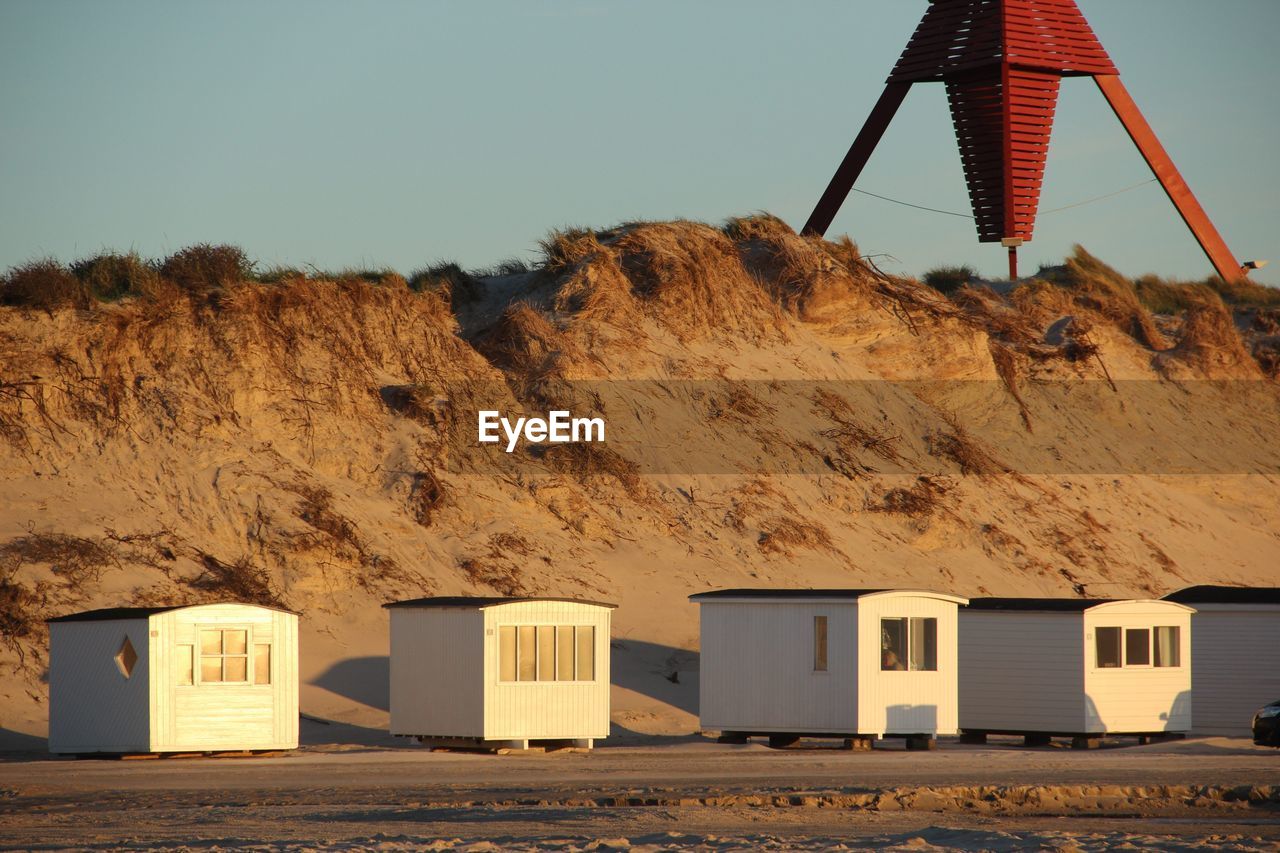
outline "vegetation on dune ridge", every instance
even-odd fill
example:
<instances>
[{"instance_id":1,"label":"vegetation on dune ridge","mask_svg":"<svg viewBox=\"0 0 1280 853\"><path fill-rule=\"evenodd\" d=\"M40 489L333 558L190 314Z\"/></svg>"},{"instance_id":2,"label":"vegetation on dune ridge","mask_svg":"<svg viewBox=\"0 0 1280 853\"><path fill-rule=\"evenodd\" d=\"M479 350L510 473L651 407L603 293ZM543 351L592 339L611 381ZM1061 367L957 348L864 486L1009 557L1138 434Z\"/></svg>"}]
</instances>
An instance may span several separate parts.
<instances>
[{"instance_id":1,"label":"vegetation on dune ridge","mask_svg":"<svg viewBox=\"0 0 1280 853\"><path fill-rule=\"evenodd\" d=\"M62 307L91 311L97 305L126 302L171 307L183 301L213 306L245 300L273 308L333 286L361 292L394 291L431 300L449 314L460 315L485 303L488 279L524 276L529 305L510 307L467 335L496 366L532 378L561 366L589 363L586 355L604 336L616 346L637 345L641 318L649 318L682 342L715 335L786 341L790 317L813 324L841 323L869 308L890 312L914 329L920 323L956 320L989 333L995 343L991 356L1012 392L1017 358L1085 360L1098 352L1089 330L1099 323L1113 326L1145 348L1195 368L1234 367L1275 376L1280 365L1280 333L1265 322L1280 306L1280 291L1247 281L1177 283L1149 276L1131 280L1078 246L1060 267L1046 267L1002 296L987 288L969 267L951 267L930 271L923 282L883 274L847 237L832 241L800 234L771 213L729 218L720 228L692 221L628 222L606 229L568 228L551 232L541 243L542 258L535 266L509 259L489 269L469 271L445 261L402 275L390 269L301 270L278 267L259 271L239 247L202 244L184 249L162 260L147 261L134 254L103 253L66 266L47 258L15 267L0 278L0 305L51 310ZM1046 342L1046 325L1065 316L1071 320L1058 343ZM1246 318L1243 337L1233 326L1231 309L1251 309L1256 315L1251 329Z\"/></svg>"}]
</instances>

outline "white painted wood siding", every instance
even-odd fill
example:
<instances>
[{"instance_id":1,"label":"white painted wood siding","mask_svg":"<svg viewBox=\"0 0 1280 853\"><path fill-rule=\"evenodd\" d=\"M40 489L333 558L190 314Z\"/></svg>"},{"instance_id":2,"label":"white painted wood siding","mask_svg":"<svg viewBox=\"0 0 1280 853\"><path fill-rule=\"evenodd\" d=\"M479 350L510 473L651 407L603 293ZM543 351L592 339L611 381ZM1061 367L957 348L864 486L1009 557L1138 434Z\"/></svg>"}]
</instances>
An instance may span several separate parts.
<instances>
[{"instance_id":1,"label":"white painted wood siding","mask_svg":"<svg viewBox=\"0 0 1280 853\"><path fill-rule=\"evenodd\" d=\"M1132 601L1101 605L1086 611L1084 626L1086 733L1187 732L1192 727L1192 700L1191 611L1182 605L1160 601ZM1149 628L1159 626L1176 626L1180 627L1181 665L1177 667L1131 667L1101 669L1096 666L1095 635L1096 628L1108 626L1126 628Z\"/></svg>"},{"instance_id":2,"label":"white painted wood siding","mask_svg":"<svg viewBox=\"0 0 1280 853\"><path fill-rule=\"evenodd\" d=\"M737 730L857 734L857 607L853 601L794 602L784 601L721 602L709 599L700 603L700 726L705 730ZM827 672L814 672L814 616L827 616Z\"/></svg>"},{"instance_id":3,"label":"white painted wood siding","mask_svg":"<svg viewBox=\"0 0 1280 853\"><path fill-rule=\"evenodd\" d=\"M248 604L220 604L189 607L150 616L152 679L151 751L193 751L294 749L298 744L298 652L296 615ZM250 684L179 684L179 648L195 647L194 668L199 669L199 631L204 628L242 628L248 630ZM252 684L253 645L266 643L271 645L271 684Z\"/></svg>"},{"instance_id":4,"label":"white painted wood siding","mask_svg":"<svg viewBox=\"0 0 1280 853\"><path fill-rule=\"evenodd\" d=\"M486 739L601 739L608 736L610 727L610 662L611 608L578 602L532 601L502 604L484 609L484 659L483 663L484 697L483 732ZM594 657L594 680L585 682L534 681L530 682L504 682L499 680L499 629L504 626L593 626L595 630Z\"/></svg>"},{"instance_id":5,"label":"white painted wood siding","mask_svg":"<svg viewBox=\"0 0 1280 853\"><path fill-rule=\"evenodd\" d=\"M958 726L958 658L957 603L907 592L863 596L857 600L858 650L857 731L862 734L955 734ZM881 666L881 620L895 618L937 618L937 671L882 671Z\"/></svg>"},{"instance_id":6,"label":"white painted wood siding","mask_svg":"<svg viewBox=\"0 0 1280 853\"><path fill-rule=\"evenodd\" d=\"M1078 733L1084 731L1084 678L1083 613L1066 613L971 610L961 608L959 615L959 718L961 729Z\"/></svg>"},{"instance_id":7,"label":"white painted wood siding","mask_svg":"<svg viewBox=\"0 0 1280 853\"><path fill-rule=\"evenodd\" d=\"M150 664L147 619L50 623L49 700L49 750L54 753L149 752L149 692ZM138 660L129 678L124 678L115 662L115 656L126 636L134 647Z\"/></svg>"},{"instance_id":8,"label":"white painted wood siding","mask_svg":"<svg viewBox=\"0 0 1280 853\"><path fill-rule=\"evenodd\" d=\"M1280 664L1275 657L1280 645L1280 606L1192 604L1198 611L1192 617L1192 724L1195 731L1210 734L1246 735L1250 733L1252 716L1261 707L1280 699Z\"/></svg>"},{"instance_id":9,"label":"white painted wood siding","mask_svg":"<svg viewBox=\"0 0 1280 853\"><path fill-rule=\"evenodd\" d=\"M390 732L395 735L450 737L484 737L484 613L477 608L390 608Z\"/></svg>"}]
</instances>

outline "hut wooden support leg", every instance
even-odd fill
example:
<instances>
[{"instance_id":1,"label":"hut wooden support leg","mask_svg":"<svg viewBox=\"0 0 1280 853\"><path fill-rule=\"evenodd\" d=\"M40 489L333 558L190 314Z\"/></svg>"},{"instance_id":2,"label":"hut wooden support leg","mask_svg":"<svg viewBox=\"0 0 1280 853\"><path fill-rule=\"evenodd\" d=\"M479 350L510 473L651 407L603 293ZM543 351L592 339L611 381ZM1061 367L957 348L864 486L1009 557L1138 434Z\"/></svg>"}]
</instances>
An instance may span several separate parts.
<instances>
[{"instance_id":1,"label":"hut wooden support leg","mask_svg":"<svg viewBox=\"0 0 1280 853\"><path fill-rule=\"evenodd\" d=\"M988 734L985 732L962 732L959 739L961 744L972 745L985 745L988 741Z\"/></svg>"},{"instance_id":2,"label":"hut wooden support leg","mask_svg":"<svg viewBox=\"0 0 1280 853\"><path fill-rule=\"evenodd\" d=\"M572 746L575 748L590 750L594 747L594 738L579 738L572 741Z\"/></svg>"},{"instance_id":3,"label":"hut wooden support leg","mask_svg":"<svg viewBox=\"0 0 1280 853\"><path fill-rule=\"evenodd\" d=\"M1090 750L1099 748L1101 741L1100 736L1084 735L1072 737L1071 748L1075 750Z\"/></svg>"},{"instance_id":4,"label":"hut wooden support leg","mask_svg":"<svg viewBox=\"0 0 1280 853\"><path fill-rule=\"evenodd\" d=\"M1051 737L1047 734L1028 734L1024 736L1023 743L1024 747L1041 747L1048 746L1051 742Z\"/></svg>"},{"instance_id":5,"label":"hut wooden support leg","mask_svg":"<svg viewBox=\"0 0 1280 853\"><path fill-rule=\"evenodd\" d=\"M937 741L935 737L928 735L915 735L906 738L906 749L916 751L933 751L937 749Z\"/></svg>"}]
</instances>

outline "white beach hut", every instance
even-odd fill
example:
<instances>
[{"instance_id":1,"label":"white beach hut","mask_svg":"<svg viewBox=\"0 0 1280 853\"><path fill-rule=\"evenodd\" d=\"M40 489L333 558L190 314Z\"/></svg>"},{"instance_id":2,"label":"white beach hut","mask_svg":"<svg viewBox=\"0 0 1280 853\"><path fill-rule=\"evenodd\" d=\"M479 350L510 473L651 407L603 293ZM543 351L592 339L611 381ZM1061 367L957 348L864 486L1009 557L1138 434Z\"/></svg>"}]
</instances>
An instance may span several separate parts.
<instances>
[{"instance_id":1,"label":"white beach hut","mask_svg":"<svg viewBox=\"0 0 1280 853\"><path fill-rule=\"evenodd\" d=\"M1165 596L1165 600L1195 607L1191 647L1193 730L1208 734L1249 735L1253 714L1263 706L1280 699L1280 665L1274 657L1280 646L1280 588L1260 588L1217 586L1195 586Z\"/></svg>"},{"instance_id":2,"label":"white beach hut","mask_svg":"<svg viewBox=\"0 0 1280 853\"><path fill-rule=\"evenodd\" d=\"M1189 731L1192 720L1191 608L1167 601L997 598L972 599L960 612L960 726L968 741L983 741L987 734L1022 734L1029 744L1046 743L1051 735L1072 736L1074 746L1087 749L1108 733L1151 737Z\"/></svg>"},{"instance_id":3,"label":"white beach hut","mask_svg":"<svg viewBox=\"0 0 1280 853\"><path fill-rule=\"evenodd\" d=\"M703 730L719 731L723 742L740 742L751 736L768 736L772 745L786 745L801 737L842 737L852 746L867 747L873 737L905 736L911 748L931 748L936 735L957 732L957 608L965 598L931 591L882 589L728 589L689 596L700 608L700 720Z\"/></svg>"},{"instance_id":4,"label":"white beach hut","mask_svg":"<svg viewBox=\"0 0 1280 853\"><path fill-rule=\"evenodd\" d=\"M431 745L529 748L530 742L550 742L592 748L594 741L608 736L610 724L610 629L613 604L562 598L433 597L389 603L390 617L390 706L392 735L413 736Z\"/></svg>"},{"instance_id":5,"label":"white beach hut","mask_svg":"<svg viewBox=\"0 0 1280 853\"><path fill-rule=\"evenodd\" d=\"M101 609L50 619L49 695L49 751L77 754L249 751L292 749L298 746L298 616L292 612L250 604L223 603L185 606Z\"/></svg>"}]
</instances>

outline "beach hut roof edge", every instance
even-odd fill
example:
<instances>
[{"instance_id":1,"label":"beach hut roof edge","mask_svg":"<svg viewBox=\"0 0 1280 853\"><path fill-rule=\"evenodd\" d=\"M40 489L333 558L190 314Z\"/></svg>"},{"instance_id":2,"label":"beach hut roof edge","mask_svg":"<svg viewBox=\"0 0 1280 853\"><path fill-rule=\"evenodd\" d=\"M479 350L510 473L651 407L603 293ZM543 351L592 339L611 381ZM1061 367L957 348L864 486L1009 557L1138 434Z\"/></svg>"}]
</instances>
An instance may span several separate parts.
<instances>
[{"instance_id":1,"label":"beach hut roof edge","mask_svg":"<svg viewBox=\"0 0 1280 853\"><path fill-rule=\"evenodd\" d=\"M1280 604L1280 587L1257 587L1214 585L1198 585L1185 588L1164 596L1162 600L1185 604Z\"/></svg>"},{"instance_id":2,"label":"beach hut roof edge","mask_svg":"<svg viewBox=\"0 0 1280 853\"><path fill-rule=\"evenodd\" d=\"M145 607L123 607L103 608L67 614L47 619L47 623L103 621L140 619L167 612L198 607L225 605L250 606L299 616L298 612L285 608L259 604L255 602L231 601L215 601L189 604Z\"/></svg>"},{"instance_id":3,"label":"beach hut roof edge","mask_svg":"<svg viewBox=\"0 0 1280 853\"><path fill-rule=\"evenodd\" d=\"M966 607L971 610L992 610L1044 612L1080 613L1108 607L1150 603L1175 606L1194 613L1194 609L1181 603L1165 599L1081 599L1059 598L1010 598L989 597L971 599Z\"/></svg>"},{"instance_id":4,"label":"beach hut roof edge","mask_svg":"<svg viewBox=\"0 0 1280 853\"><path fill-rule=\"evenodd\" d=\"M618 605L611 603L566 597L492 597L470 596L442 596L412 599L383 603L382 608L458 608L481 609L508 604L531 602L560 602L601 607L615 610Z\"/></svg>"},{"instance_id":5,"label":"beach hut roof edge","mask_svg":"<svg viewBox=\"0 0 1280 853\"><path fill-rule=\"evenodd\" d=\"M706 601L746 599L787 600L812 600L816 599L855 601L866 597L905 595L929 597L961 604L967 603L967 598L933 590L901 588L837 589L771 588L738 588L709 591L689 596L689 600L696 603Z\"/></svg>"}]
</instances>

